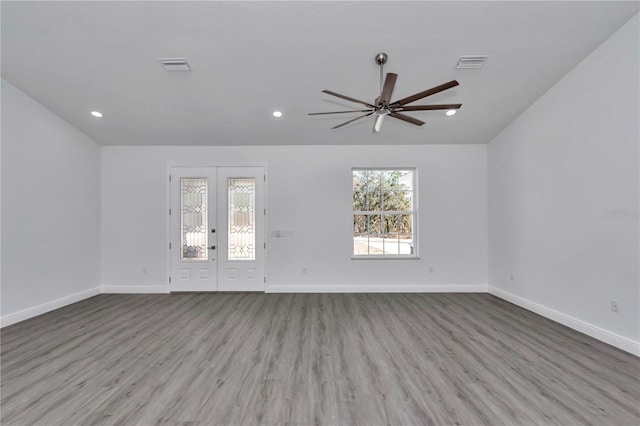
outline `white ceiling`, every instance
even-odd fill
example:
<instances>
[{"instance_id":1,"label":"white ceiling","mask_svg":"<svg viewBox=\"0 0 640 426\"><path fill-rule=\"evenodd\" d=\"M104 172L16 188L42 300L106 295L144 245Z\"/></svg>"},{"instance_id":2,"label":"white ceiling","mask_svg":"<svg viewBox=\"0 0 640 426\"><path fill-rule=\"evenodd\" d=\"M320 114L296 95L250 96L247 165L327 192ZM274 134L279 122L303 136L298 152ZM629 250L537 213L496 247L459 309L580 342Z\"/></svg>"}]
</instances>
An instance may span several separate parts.
<instances>
[{"instance_id":1,"label":"white ceiling","mask_svg":"<svg viewBox=\"0 0 640 426\"><path fill-rule=\"evenodd\" d=\"M103 145L233 145L486 143L625 22L638 12L639 2L478 2L67 2L2 2L2 76ZM349 109L357 106L321 93L324 88L373 103L379 89L379 71L373 57L382 50L390 56L384 71L399 73L393 101L456 78L461 86L414 103L463 103L461 111L451 118L442 111L412 112L413 116L428 123L420 128L388 117L380 134L372 134L373 118L367 118L336 131L329 128L349 119L350 115L310 117L305 113ZM454 69L460 55L489 54L488 62L479 70ZM193 71L166 73L156 58L186 57ZM93 108L105 113L100 120L88 115ZM276 108L285 114L278 120L270 115Z\"/></svg>"}]
</instances>

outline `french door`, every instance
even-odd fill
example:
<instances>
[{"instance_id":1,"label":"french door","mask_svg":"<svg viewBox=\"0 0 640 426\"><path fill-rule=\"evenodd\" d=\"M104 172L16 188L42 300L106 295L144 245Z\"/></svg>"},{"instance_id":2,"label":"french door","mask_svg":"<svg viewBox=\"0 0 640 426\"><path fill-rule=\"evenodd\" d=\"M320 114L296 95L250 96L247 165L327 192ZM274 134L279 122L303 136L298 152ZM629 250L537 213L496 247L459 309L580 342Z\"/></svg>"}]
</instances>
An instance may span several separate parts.
<instances>
[{"instance_id":1,"label":"french door","mask_svg":"<svg viewBox=\"0 0 640 426\"><path fill-rule=\"evenodd\" d=\"M170 167L170 291L265 291L265 256L264 233L265 218L264 201L264 167Z\"/></svg>"}]
</instances>

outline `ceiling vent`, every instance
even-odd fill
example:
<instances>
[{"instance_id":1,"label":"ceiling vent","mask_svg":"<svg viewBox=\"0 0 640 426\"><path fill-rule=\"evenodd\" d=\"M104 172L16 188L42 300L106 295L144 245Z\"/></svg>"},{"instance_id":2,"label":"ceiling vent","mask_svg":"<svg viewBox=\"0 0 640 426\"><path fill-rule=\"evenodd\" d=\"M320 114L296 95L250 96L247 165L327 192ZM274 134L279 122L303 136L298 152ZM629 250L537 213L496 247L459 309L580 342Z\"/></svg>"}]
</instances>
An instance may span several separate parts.
<instances>
[{"instance_id":1,"label":"ceiling vent","mask_svg":"<svg viewBox=\"0 0 640 426\"><path fill-rule=\"evenodd\" d=\"M464 56L460 58L458 64L457 62L456 68L461 69L477 69L481 68L488 57L488 55L475 55L473 56Z\"/></svg>"},{"instance_id":2,"label":"ceiling vent","mask_svg":"<svg viewBox=\"0 0 640 426\"><path fill-rule=\"evenodd\" d=\"M162 64L166 71L190 71L190 68L185 58L160 58L158 59Z\"/></svg>"}]
</instances>

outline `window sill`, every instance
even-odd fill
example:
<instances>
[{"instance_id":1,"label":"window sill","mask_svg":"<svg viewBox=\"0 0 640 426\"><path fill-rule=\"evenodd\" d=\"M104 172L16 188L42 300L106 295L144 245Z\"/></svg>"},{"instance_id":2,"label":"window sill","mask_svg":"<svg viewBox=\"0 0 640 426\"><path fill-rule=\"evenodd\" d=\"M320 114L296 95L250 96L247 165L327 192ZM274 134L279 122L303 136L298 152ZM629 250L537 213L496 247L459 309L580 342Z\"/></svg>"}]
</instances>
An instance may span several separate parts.
<instances>
[{"instance_id":1,"label":"window sill","mask_svg":"<svg viewBox=\"0 0 640 426\"><path fill-rule=\"evenodd\" d=\"M386 255L382 256L378 255L364 255L360 256L351 256L351 260L418 260L422 259L418 256L406 255Z\"/></svg>"}]
</instances>

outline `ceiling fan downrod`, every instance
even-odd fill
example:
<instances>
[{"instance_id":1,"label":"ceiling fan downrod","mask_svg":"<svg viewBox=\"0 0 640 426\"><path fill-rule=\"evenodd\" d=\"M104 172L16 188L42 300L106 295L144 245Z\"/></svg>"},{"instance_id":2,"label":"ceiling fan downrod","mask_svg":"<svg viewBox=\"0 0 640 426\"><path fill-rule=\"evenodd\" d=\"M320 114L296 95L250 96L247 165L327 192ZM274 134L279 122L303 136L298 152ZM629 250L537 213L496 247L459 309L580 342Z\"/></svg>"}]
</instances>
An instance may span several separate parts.
<instances>
[{"instance_id":1,"label":"ceiling fan downrod","mask_svg":"<svg viewBox=\"0 0 640 426\"><path fill-rule=\"evenodd\" d=\"M386 53L382 52L378 53L375 57L375 61L380 67L380 91L382 94L383 86L383 74L384 76L383 69L384 65L387 61L388 60L388 56Z\"/></svg>"}]
</instances>

